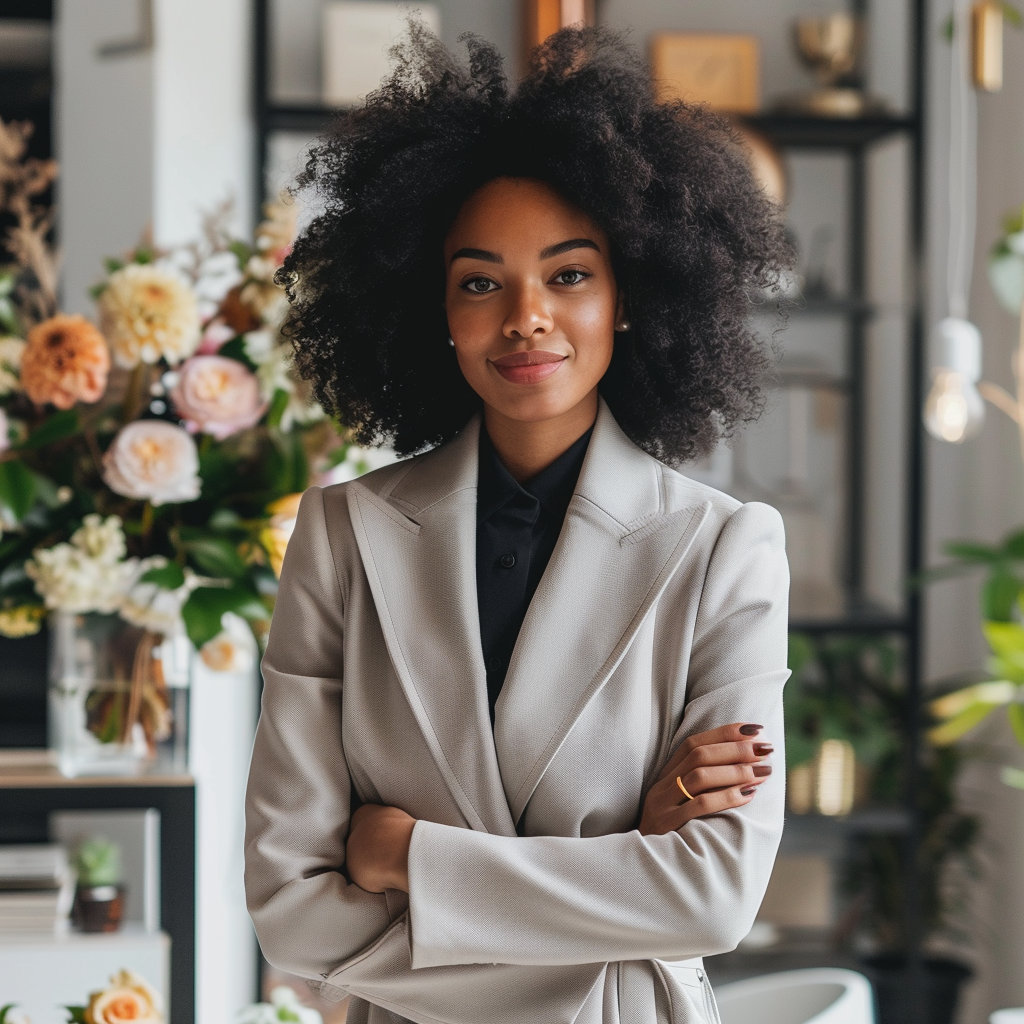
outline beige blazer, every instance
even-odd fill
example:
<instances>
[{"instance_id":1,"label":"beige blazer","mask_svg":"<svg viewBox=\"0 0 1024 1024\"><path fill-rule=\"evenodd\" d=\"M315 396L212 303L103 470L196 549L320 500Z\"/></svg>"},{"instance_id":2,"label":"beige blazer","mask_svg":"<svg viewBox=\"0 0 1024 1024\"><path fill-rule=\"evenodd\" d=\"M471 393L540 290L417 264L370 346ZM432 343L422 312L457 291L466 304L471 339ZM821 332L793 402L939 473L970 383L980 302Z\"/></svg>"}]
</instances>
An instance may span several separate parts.
<instances>
[{"instance_id":1,"label":"beige blazer","mask_svg":"<svg viewBox=\"0 0 1024 1024\"><path fill-rule=\"evenodd\" d=\"M450 443L347 484L306 491L286 557L263 671L265 686L246 802L246 882L249 910L269 962L311 979L327 996L353 995L350 1024L414 1021L424 1024L712 1024L718 1015L698 957L732 949L749 930L765 890L782 830L784 799L782 689L786 679L788 575L781 518L766 504L741 504L666 467L630 443L603 403L561 535L523 624L491 727L474 589L478 420ZM690 733L737 721L762 723L776 748L776 772L748 805L663 835L643 836L635 830L644 793L681 740ZM361 801L399 806L417 819L409 856L410 893L369 894L347 881L342 869L350 813Z\"/></svg>"}]
</instances>

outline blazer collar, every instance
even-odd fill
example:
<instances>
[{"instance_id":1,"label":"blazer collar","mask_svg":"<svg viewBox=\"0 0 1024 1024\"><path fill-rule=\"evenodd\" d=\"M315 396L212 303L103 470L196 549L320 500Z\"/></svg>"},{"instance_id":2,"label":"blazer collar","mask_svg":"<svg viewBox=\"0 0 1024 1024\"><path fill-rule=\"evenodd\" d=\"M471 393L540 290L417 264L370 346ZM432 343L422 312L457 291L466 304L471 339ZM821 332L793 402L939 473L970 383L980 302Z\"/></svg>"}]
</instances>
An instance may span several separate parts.
<instances>
[{"instance_id":1,"label":"blazer collar","mask_svg":"<svg viewBox=\"0 0 1024 1024\"><path fill-rule=\"evenodd\" d=\"M353 526L393 664L437 764L470 827L513 836L516 825L549 763L583 711L620 662L638 630L686 554L706 514L707 505L667 508L662 465L628 441L602 400L586 457L558 542L525 618L497 705L492 739L475 585L476 489L479 419L475 417L453 441L413 461L378 492L357 480L347 488Z\"/></svg>"}]
</instances>

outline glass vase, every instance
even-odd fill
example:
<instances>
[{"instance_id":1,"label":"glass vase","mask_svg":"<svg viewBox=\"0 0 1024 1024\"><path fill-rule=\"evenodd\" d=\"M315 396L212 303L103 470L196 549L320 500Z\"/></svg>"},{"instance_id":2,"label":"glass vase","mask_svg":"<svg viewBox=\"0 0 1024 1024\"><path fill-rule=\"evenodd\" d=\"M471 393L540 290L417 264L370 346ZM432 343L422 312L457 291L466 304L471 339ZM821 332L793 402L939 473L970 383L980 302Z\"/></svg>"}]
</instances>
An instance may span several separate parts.
<instances>
[{"instance_id":1,"label":"glass vase","mask_svg":"<svg viewBox=\"0 0 1024 1024\"><path fill-rule=\"evenodd\" d=\"M175 774L187 771L189 693L192 647L185 635L161 635L130 624L116 615L53 612L49 622L49 741L62 774L71 777L86 775Z\"/></svg>"}]
</instances>

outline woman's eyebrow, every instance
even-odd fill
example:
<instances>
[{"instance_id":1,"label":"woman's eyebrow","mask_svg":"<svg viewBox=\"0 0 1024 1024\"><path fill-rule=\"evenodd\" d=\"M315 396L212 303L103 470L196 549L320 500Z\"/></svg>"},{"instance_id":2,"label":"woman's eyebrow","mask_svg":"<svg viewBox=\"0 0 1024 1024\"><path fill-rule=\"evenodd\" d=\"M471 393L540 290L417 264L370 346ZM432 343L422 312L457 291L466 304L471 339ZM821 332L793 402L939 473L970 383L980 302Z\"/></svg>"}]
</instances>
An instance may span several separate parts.
<instances>
[{"instance_id":1,"label":"woman's eyebrow","mask_svg":"<svg viewBox=\"0 0 1024 1024\"><path fill-rule=\"evenodd\" d=\"M488 262L500 264L504 262L503 258L498 254L487 250L472 248L461 248L455 252L451 258L451 263L460 258L465 258L476 259Z\"/></svg>"},{"instance_id":2,"label":"woman's eyebrow","mask_svg":"<svg viewBox=\"0 0 1024 1024\"><path fill-rule=\"evenodd\" d=\"M542 250L539 258L543 260L575 249L584 248L589 248L601 252L600 247L593 240L586 238L577 238L564 241L548 247Z\"/></svg>"}]
</instances>

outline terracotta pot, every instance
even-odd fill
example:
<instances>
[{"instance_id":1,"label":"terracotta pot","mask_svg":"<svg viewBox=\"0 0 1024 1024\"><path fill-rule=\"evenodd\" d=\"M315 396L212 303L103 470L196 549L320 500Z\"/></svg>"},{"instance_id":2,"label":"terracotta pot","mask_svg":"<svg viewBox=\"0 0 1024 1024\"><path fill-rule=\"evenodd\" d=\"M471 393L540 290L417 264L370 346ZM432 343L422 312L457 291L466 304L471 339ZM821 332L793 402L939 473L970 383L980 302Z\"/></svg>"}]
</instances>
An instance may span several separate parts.
<instances>
[{"instance_id":1,"label":"terracotta pot","mask_svg":"<svg viewBox=\"0 0 1024 1024\"><path fill-rule=\"evenodd\" d=\"M81 886L77 888L72 914L74 923L81 931L89 933L112 932L118 930L123 916L125 891L122 885L104 885L102 886Z\"/></svg>"}]
</instances>

